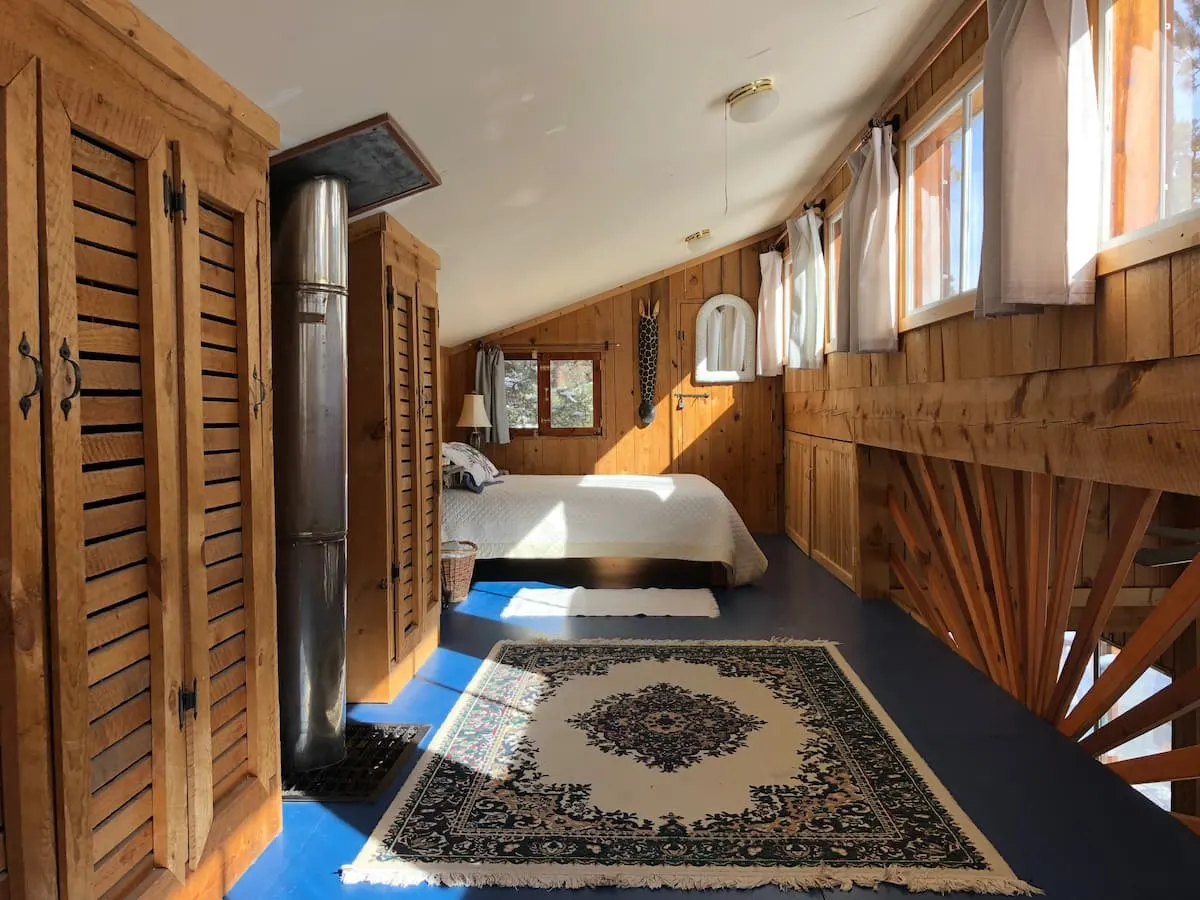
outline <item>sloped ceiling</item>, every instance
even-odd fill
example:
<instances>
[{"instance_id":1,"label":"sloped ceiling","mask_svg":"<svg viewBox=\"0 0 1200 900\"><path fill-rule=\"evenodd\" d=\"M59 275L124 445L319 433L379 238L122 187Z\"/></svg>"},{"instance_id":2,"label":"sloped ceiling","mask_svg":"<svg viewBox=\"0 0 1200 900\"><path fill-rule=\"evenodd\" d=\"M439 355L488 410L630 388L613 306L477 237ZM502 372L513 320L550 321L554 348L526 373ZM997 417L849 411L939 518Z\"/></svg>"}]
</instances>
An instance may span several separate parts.
<instances>
[{"instance_id":1,"label":"sloped ceiling","mask_svg":"<svg viewBox=\"0 0 1200 900\"><path fill-rule=\"evenodd\" d=\"M782 221L891 89L957 4L938 0L503 0L204 0L138 0L145 12L280 122L285 148L385 111L393 115L442 176L444 186L393 205L388 211L441 254L443 267L439 280L443 344L455 345L687 259L682 236L707 226L718 244L732 243ZM745 81L774 76L782 104L769 119L753 125L725 123L723 97Z\"/></svg>"}]
</instances>

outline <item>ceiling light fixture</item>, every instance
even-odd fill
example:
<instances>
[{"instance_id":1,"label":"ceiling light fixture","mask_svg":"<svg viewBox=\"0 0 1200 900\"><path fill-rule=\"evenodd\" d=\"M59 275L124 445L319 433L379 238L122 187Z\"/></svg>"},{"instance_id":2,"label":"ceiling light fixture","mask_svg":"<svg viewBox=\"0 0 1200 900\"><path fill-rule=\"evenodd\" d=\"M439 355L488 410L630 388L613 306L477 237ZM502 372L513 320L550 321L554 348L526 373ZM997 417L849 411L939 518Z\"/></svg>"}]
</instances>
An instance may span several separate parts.
<instances>
[{"instance_id":1,"label":"ceiling light fixture","mask_svg":"<svg viewBox=\"0 0 1200 900\"><path fill-rule=\"evenodd\" d=\"M771 114L779 105L780 99L772 78L761 78L738 88L727 96L726 101L730 118L734 121L745 124L759 122Z\"/></svg>"},{"instance_id":2,"label":"ceiling light fixture","mask_svg":"<svg viewBox=\"0 0 1200 900\"><path fill-rule=\"evenodd\" d=\"M684 239L685 243L690 254L699 254L703 253L712 246L713 240L710 229L705 228L688 235Z\"/></svg>"}]
</instances>

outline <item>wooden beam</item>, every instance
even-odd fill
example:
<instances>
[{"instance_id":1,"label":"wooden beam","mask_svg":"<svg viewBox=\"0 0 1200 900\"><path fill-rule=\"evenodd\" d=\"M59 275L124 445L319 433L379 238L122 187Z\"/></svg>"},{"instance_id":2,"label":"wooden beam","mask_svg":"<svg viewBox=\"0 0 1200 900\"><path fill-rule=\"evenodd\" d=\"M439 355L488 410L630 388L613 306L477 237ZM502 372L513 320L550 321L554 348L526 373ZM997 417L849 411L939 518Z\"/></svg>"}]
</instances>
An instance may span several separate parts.
<instances>
[{"instance_id":1,"label":"wooden beam","mask_svg":"<svg viewBox=\"0 0 1200 900\"><path fill-rule=\"evenodd\" d=\"M1060 725L1060 731L1076 740L1099 719L1200 613L1200 554L1178 578L1141 626L1129 639L1116 657Z\"/></svg>"},{"instance_id":2,"label":"wooden beam","mask_svg":"<svg viewBox=\"0 0 1200 900\"><path fill-rule=\"evenodd\" d=\"M1115 600L1117 592L1123 582L1158 502L1160 492L1151 490L1129 490L1126 495L1098 567L1089 598L1056 687L1049 709L1053 721L1059 721L1064 717L1088 663L1092 658L1102 630Z\"/></svg>"},{"instance_id":3,"label":"wooden beam","mask_svg":"<svg viewBox=\"0 0 1200 900\"><path fill-rule=\"evenodd\" d=\"M1131 587L1125 586L1118 589L1114 609L1126 608L1137 609L1147 609L1156 605L1166 593L1168 587ZM1076 587L1071 590L1071 608L1080 609L1086 605L1091 589L1086 587Z\"/></svg>"},{"instance_id":4,"label":"wooden beam","mask_svg":"<svg viewBox=\"0 0 1200 900\"><path fill-rule=\"evenodd\" d=\"M889 513L920 574L925 576L924 580L928 583L927 569L930 559L928 552L923 549L910 520L903 509L895 492L890 487L886 494L886 501ZM898 574L909 578L928 604L927 626L941 637L948 645L957 650L955 645L949 636L950 628L935 599L920 587L921 578L905 565L897 552L893 549L890 554L890 561L894 570L896 560L900 561L902 569ZM921 600L914 595L913 602L920 612Z\"/></svg>"},{"instance_id":5,"label":"wooden beam","mask_svg":"<svg viewBox=\"0 0 1200 900\"><path fill-rule=\"evenodd\" d=\"M973 500L973 496L966 465L959 461L954 461L950 466L950 480L960 525L964 530L964 537L975 582L986 596L988 581L983 562L986 556L982 540L980 516Z\"/></svg>"},{"instance_id":6,"label":"wooden beam","mask_svg":"<svg viewBox=\"0 0 1200 900\"><path fill-rule=\"evenodd\" d=\"M1026 704L1035 710L1041 689L1042 670L1045 648L1049 601L1050 554L1054 491L1054 477L1032 472L1028 477L1029 486L1028 521L1026 536L1029 542L1026 558L1026 590L1024 598L1026 633L1025 643L1027 661L1025 690Z\"/></svg>"},{"instance_id":7,"label":"wooden beam","mask_svg":"<svg viewBox=\"0 0 1200 900\"><path fill-rule=\"evenodd\" d=\"M1058 551L1052 593L1046 621L1047 636L1040 671L1038 700L1035 710L1049 716L1056 684L1073 590L1079 565L1093 489L1092 481L1070 480L1066 484L1063 508L1064 519L1060 530L1062 538Z\"/></svg>"},{"instance_id":8,"label":"wooden beam","mask_svg":"<svg viewBox=\"0 0 1200 900\"><path fill-rule=\"evenodd\" d=\"M969 476L965 464L955 461L950 466L950 479L958 517L971 566L974 582L978 589L978 595L982 618L987 631L987 640L998 664L998 683L1014 694L1016 689L1015 681L1011 678L999 622L999 611L988 589L988 579L984 565L986 554L984 550L980 515L973 499Z\"/></svg>"},{"instance_id":9,"label":"wooden beam","mask_svg":"<svg viewBox=\"0 0 1200 900\"><path fill-rule=\"evenodd\" d=\"M994 472L978 464L974 467L976 494L979 499L982 535L991 576L993 597L999 626L1001 651L1007 674L1007 680L1015 697L1017 687L1016 646L1016 633L1014 613L1009 585L1002 529L1000 525L994 477Z\"/></svg>"},{"instance_id":10,"label":"wooden beam","mask_svg":"<svg viewBox=\"0 0 1200 900\"><path fill-rule=\"evenodd\" d=\"M1012 595L1016 642L1013 651L1018 683L1018 697L1024 702L1028 702L1026 687L1029 677L1029 631L1026 620L1029 585L1028 534L1029 484L1027 472L1013 471L1011 475L1012 485L1009 520L1013 525L1008 546L1016 551L1010 554L1010 576L1015 586Z\"/></svg>"},{"instance_id":11,"label":"wooden beam","mask_svg":"<svg viewBox=\"0 0 1200 900\"><path fill-rule=\"evenodd\" d=\"M950 633L961 655L978 668L986 672L986 667L963 616L960 604L950 587L939 562L917 535L915 526L893 491L889 490L888 495L889 508L899 532L911 555L925 564L926 578L934 607ZM920 499L910 497L927 532L929 532L928 513L922 507Z\"/></svg>"},{"instance_id":12,"label":"wooden beam","mask_svg":"<svg viewBox=\"0 0 1200 900\"><path fill-rule=\"evenodd\" d=\"M890 554L890 565L914 606L924 621L927 628L946 645L954 649L948 630L935 609L929 596L921 586L918 579L894 548Z\"/></svg>"},{"instance_id":13,"label":"wooden beam","mask_svg":"<svg viewBox=\"0 0 1200 900\"><path fill-rule=\"evenodd\" d=\"M1109 769L1131 784L1138 784L1200 778L1200 745L1124 760L1108 763Z\"/></svg>"},{"instance_id":14,"label":"wooden beam","mask_svg":"<svg viewBox=\"0 0 1200 900\"><path fill-rule=\"evenodd\" d=\"M1200 669L1194 669L1174 679L1171 684L1134 706L1081 740L1080 745L1089 755L1098 756L1161 725L1200 708Z\"/></svg>"},{"instance_id":15,"label":"wooden beam","mask_svg":"<svg viewBox=\"0 0 1200 900\"><path fill-rule=\"evenodd\" d=\"M1200 356L1193 356L998 377L786 394L786 428L808 434L938 457L1123 485L1200 495L1200 401Z\"/></svg>"},{"instance_id":16,"label":"wooden beam","mask_svg":"<svg viewBox=\"0 0 1200 900\"><path fill-rule=\"evenodd\" d=\"M1005 684L1005 668L991 630L980 582L976 581L967 561L965 553L956 538L956 531L950 518L950 512L937 480L930 457L918 456L916 462L925 490L928 506L933 515L937 531L931 532L935 543L940 546L943 561L949 560L949 571L953 573L957 586L957 592L965 607L970 626L991 678L999 684Z\"/></svg>"}]
</instances>

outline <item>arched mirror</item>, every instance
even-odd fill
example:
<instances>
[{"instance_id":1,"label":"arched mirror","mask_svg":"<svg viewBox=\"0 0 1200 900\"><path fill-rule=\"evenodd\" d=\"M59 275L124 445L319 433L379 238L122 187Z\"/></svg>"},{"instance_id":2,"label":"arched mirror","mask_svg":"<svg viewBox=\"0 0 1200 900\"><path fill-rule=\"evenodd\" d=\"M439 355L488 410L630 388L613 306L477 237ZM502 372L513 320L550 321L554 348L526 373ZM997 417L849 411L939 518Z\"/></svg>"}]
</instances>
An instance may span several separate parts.
<instances>
[{"instance_id":1,"label":"arched mirror","mask_svg":"<svg viewBox=\"0 0 1200 900\"><path fill-rule=\"evenodd\" d=\"M698 311L696 325L696 356L694 382L698 384L710 384L754 381L755 375L756 345L756 322L754 310L744 299L731 294L719 294L709 299Z\"/></svg>"}]
</instances>

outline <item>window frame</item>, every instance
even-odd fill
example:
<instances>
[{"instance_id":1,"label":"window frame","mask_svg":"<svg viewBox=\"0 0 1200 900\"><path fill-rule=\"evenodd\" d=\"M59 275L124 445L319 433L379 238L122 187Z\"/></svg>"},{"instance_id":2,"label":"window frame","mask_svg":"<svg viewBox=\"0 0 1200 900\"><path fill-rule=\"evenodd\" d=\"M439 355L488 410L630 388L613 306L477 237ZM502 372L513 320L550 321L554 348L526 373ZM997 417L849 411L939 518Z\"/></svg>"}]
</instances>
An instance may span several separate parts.
<instances>
[{"instance_id":1,"label":"window frame","mask_svg":"<svg viewBox=\"0 0 1200 900\"><path fill-rule=\"evenodd\" d=\"M524 428L510 427L510 435L517 437L591 437L600 436L604 434L603 405L603 351L581 350L577 351L555 350L504 349L505 360L534 360L537 364L537 407L538 425L534 428ZM573 428L558 428L550 425L550 365L556 361L591 361L593 382L593 424L587 427Z\"/></svg>"},{"instance_id":2,"label":"window frame","mask_svg":"<svg viewBox=\"0 0 1200 900\"><path fill-rule=\"evenodd\" d=\"M1113 0L1098 0L1092 9L1097 18L1092 24L1101 124L1102 155L1101 168L1101 201L1104 214L1101 218L1097 258L1097 277L1108 275L1200 245L1200 206L1163 217L1165 198L1163 123L1166 114L1168 93L1159 83L1159 217L1155 221L1117 236L1111 235L1113 194L1112 167L1113 98L1109 82L1112 64L1113 34L1111 19ZM1166 33L1162 30L1163 0L1159 0L1161 45L1160 79L1168 78L1169 55L1166 51Z\"/></svg>"},{"instance_id":3,"label":"window frame","mask_svg":"<svg viewBox=\"0 0 1200 900\"><path fill-rule=\"evenodd\" d=\"M834 317L836 310L836 292L838 284L838 275L834 268L835 260L831 238L834 224L842 222L845 202L848 191L844 192L828 203L823 216L821 236L823 253L826 271L826 298L824 346L823 352L827 356L835 351L833 326L835 321ZM840 245L839 244L837 262L840 266Z\"/></svg>"},{"instance_id":4,"label":"window frame","mask_svg":"<svg viewBox=\"0 0 1200 900\"><path fill-rule=\"evenodd\" d=\"M962 143L963 171L959 220L957 225L961 250L958 275L960 284L964 282L969 263L967 249L970 243L968 225L970 217L968 206L971 188L970 99L975 90L983 85L982 67L974 67L948 87L945 96L939 96L913 128L906 128L901 141L901 236L899 310L899 331L905 331L974 310L977 284L950 296L914 306L917 289L915 282L915 211L913 183L915 155L911 149L930 136L944 120L957 109L962 112ZM986 92L983 111L986 116Z\"/></svg>"}]
</instances>

